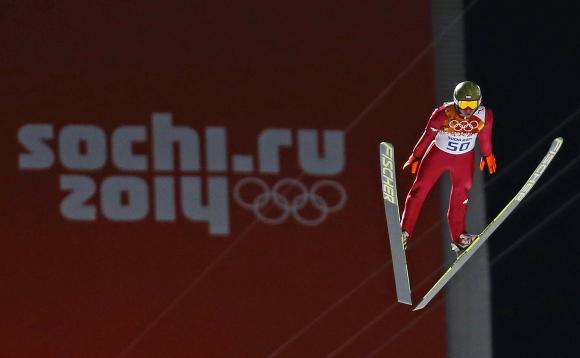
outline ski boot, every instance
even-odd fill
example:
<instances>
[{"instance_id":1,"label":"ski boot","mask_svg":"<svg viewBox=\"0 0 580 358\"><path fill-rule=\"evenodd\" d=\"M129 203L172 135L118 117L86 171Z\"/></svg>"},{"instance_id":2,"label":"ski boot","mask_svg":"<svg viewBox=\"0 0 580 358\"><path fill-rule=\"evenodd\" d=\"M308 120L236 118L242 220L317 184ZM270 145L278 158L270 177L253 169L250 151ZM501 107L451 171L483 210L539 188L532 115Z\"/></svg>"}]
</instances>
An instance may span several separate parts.
<instances>
[{"instance_id":1,"label":"ski boot","mask_svg":"<svg viewBox=\"0 0 580 358\"><path fill-rule=\"evenodd\" d=\"M408 232L404 230L402 232L402 240L403 248L405 251L407 250L408 240L410 236Z\"/></svg>"},{"instance_id":2,"label":"ski boot","mask_svg":"<svg viewBox=\"0 0 580 358\"><path fill-rule=\"evenodd\" d=\"M456 253L457 257L458 258L469 247L475 240L478 236L479 235L464 233L466 234L461 234L459 238L459 243L452 242L451 245L452 250Z\"/></svg>"}]
</instances>

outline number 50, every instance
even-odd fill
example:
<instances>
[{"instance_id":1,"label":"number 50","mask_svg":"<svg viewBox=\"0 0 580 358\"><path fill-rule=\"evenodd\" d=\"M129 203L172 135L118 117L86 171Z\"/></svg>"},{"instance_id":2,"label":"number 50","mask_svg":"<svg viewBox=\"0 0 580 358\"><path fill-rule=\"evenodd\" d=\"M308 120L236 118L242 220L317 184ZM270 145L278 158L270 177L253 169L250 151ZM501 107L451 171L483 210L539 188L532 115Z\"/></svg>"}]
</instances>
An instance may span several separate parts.
<instances>
[{"instance_id":1,"label":"number 50","mask_svg":"<svg viewBox=\"0 0 580 358\"><path fill-rule=\"evenodd\" d=\"M462 152L466 150L468 148L470 143L468 142L462 143L460 144L455 142L449 141L447 147L448 150L454 151L458 151Z\"/></svg>"}]
</instances>

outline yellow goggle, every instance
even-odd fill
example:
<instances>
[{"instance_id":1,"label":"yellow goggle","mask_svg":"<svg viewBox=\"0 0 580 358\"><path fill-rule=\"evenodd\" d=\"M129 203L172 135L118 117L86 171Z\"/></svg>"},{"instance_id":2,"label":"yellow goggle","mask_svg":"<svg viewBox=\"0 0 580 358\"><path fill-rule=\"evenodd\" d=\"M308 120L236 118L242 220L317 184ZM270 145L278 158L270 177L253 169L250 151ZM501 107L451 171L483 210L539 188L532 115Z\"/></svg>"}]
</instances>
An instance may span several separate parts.
<instances>
[{"instance_id":1,"label":"yellow goggle","mask_svg":"<svg viewBox=\"0 0 580 358\"><path fill-rule=\"evenodd\" d=\"M459 100L457 104L457 106L461 109L465 109L469 108L472 109L476 109L479 105L479 101L467 101Z\"/></svg>"}]
</instances>

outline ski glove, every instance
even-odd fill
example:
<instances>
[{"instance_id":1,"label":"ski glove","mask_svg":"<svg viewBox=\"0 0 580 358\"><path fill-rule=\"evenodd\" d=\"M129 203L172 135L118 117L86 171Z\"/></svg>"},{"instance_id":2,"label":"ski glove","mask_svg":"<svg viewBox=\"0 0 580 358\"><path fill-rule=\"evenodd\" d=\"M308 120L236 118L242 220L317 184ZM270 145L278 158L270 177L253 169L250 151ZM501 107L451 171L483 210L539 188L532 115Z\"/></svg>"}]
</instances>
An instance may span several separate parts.
<instances>
[{"instance_id":1,"label":"ski glove","mask_svg":"<svg viewBox=\"0 0 580 358\"><path fill-rule=\"evenodd\" d=\"M496 160L493 154L489 155L481 158L480 165L480 171L483 171L486 165L488 168L489 174L492 174L496 172Z\"/></svg>"},{"instance_id":2,"label":"ski glove","mask_svg":"<svg viewBox=\"0 0 580 358\"><path fill-rule=\"evenodd\" d=\"M411 155L405 164L404 163L403 170L410 166L410 169L412 174L416 174L420 162L420 158L415 157L412 153Z\"/></svg>"}]
</instances>

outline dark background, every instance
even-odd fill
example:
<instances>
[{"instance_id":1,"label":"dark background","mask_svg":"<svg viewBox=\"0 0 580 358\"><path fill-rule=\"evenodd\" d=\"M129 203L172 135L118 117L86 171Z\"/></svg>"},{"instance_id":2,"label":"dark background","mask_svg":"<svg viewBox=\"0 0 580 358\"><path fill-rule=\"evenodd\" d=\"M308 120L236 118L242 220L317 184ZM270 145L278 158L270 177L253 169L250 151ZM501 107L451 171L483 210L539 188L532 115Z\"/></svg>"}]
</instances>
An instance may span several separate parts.
<instances>
[{"instance_id":1,"label":"dark background","mask_svg":"<svg viewBox=\"0 0 580 358\"><path fill-rule=\"evenodd\" d=\"M467 76L481 85L485 104L494 110L494 150L498 165L498 176L486 180L487 211L489 219L494 217L515 193L545 153L554 137L562 136L565 142L558 156L530 195L497 232L489 243L492 278L493 342L495 357L579 357L580 313L579 303L580 243L576 234L580 207L579 192L580 166L575 160L579 158L580 110L579 80L580 76L580 40L578 26L579 3L571 1L534 2L514 1L480 1L465 15Z\"/></svg>"}]
</instances>

